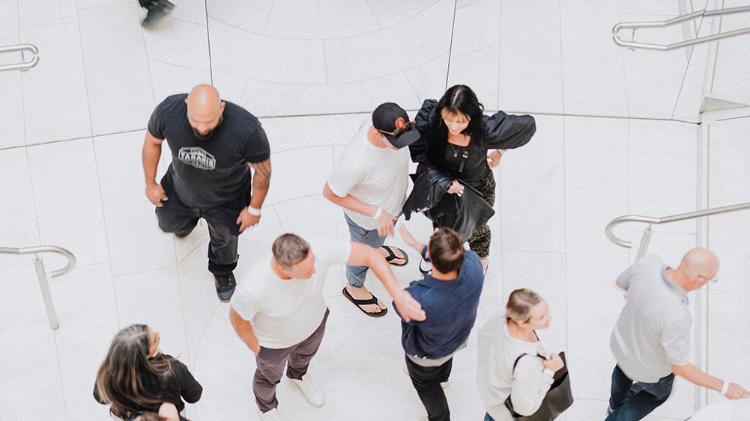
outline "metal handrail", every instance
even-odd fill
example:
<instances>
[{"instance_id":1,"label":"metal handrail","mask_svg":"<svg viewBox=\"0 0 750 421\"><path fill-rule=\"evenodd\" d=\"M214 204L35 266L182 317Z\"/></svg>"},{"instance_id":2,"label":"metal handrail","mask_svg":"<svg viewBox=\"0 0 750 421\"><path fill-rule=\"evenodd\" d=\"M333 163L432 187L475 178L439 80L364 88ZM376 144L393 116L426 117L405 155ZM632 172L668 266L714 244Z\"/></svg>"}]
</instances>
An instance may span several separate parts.
<instances>
[{"instance_id":1,"label":"metal handrail","mask_svg":"<svg viewBox=\"0 0 750 421\"><path fill-rule=\"evenodd\" d=\"M22 52L27 51L32 54L31 59L17 64L0 65L0 71L4 71L19 70L26 71L36 66L39 60L39 50L34 44L19 44L18 45L4 46L0 47L0 54L12 52Z\"/></svg>"},{"instance_id":2,"label":"metal handrail","mask_svg":"<svg viewBox=\"0 0 750 421\"><path fill-rule=\"evenodd\" d=\"M627 248L632 248L632 243L616 236L613 232L616 225L628 222L637 222L649 224L644 233L644 240L647 234L650 236L651 225L662 224L696 218L745 210L750 210L750 202L738 204L690 212L662 217L655 217L636 215L625 215L614 219L608 223L605 229L606 237L615 244ZM645 251L644 243L642 240L641 247ZM647 247L647 240L645 243Z\"/></svg>"},{"instance_id":3,"label":"metal handrail","mask_svg":"<svg viewBox=\"0 0 750 421\"><path fill-rule=\"evenodd\" d=\"M42 245L22 248L0 247L0 254L13 254L18 255L35 254L35 268L47 314L50 328L54 330L60 328L51 294L46 270L40 254L48 252L60 254L66 257L67 263L65 266L49 273L53 277L61 276L74 268L76 261L75 256L68 250L57 246Z\"/></svg>"},{"instance_id":4,"label":"metal handrail","mask_svg":"<svg viewBox=\"0 0 750 421\"><path fill-rule=\"evenodd\" d=\"M633 49L644 49L662 51L666 51L737 36L750 33L750 27L747 27L725 32L705 36L670 44L656 44L622 40L619 36L619 32L625 29L632 29L634 34L636 30L646 28L661 28L670 26L701 17L707 17L722 16L732 14L750 12L750 6L737 7L711 10L702 10L663 21L635 22L623 22L615 24L612 31L612 38L616 45Z\"/></svg>"}]
</instances>

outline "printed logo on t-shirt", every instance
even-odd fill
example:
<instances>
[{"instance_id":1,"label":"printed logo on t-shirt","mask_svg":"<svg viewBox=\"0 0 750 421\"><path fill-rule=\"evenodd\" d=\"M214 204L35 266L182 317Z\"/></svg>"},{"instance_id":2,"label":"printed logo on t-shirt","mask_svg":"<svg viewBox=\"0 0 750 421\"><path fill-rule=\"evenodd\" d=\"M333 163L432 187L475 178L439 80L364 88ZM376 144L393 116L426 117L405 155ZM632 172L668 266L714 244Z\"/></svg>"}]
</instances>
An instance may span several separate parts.
<instances>
[{"instance_id":1,"label":"printed logo on t-shirt","mask_svg":"<svg viewBox=\"0 0 750 421\"><path fill-rule=\"evenodd\" d=\"M216 160L214 156L199 147L181 147L178 154L178 159L183 162L194 167L205 170L214 170L216 165Z\"/></svg>"}]
</instances>

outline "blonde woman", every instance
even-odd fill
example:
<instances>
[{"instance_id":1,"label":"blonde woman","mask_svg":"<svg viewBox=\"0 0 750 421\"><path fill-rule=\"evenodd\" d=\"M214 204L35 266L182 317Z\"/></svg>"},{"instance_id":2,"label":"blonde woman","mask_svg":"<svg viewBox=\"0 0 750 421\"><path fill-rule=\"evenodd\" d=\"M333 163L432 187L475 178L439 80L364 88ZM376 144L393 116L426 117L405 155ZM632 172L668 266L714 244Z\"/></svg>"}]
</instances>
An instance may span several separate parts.
<instances>
[{"instance_id":1,"label":"blonde woman","mask_svg":"<svg viewBox=\"0 0 750 421\"><path fill-rule=\"evenodd\" d=\"M504 314L499 314L484 325L479 335L478 382L479 392L486 409L485 421L513 421L513 417L505 405L506 399L510 396L514 411L524 417L533 414L538 410L551 386L555 372L563 368L564 363L559 355L547 353L536 335L536 331L548 328L550 321L548 305L537 293L528 289L517 289L510 294ZM546 360L535 356L538 355L547 356Z\"/></svg>"}]
</instances>

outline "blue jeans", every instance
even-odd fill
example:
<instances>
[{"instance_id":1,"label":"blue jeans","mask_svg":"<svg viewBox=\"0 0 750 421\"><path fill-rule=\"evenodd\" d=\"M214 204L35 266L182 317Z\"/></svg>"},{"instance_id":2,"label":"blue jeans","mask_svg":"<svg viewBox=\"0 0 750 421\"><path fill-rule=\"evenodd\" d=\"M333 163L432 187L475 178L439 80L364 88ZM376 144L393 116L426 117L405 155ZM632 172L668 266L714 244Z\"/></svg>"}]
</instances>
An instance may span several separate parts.
<instances>
[{"instance_id":1,"label":"blue jeans","mask_svg":"<svg viewBox=\"0 0 750 421\"><path fill-rule=\"evenodd\" d=\"M487 412L485 415L484 421L495 421L494 418L492 418Z\"/></svg>"},{"instance_id":2,"label":"blue jeans","mask_svg":"<svg viewBox=\"0 0 750 421\"><path fill-rule=\"evenodd\" d=\"M353 221L345 214L345 218L348 225L351 241L368 245L374 248L380 248L384 243L385 237L379 237L377 230L368 230L361 227ZM368 269L368 266L346 266L346 278L348 283L354 287L360 288L364 285Z\"/></svg>"},{"instance_id":3,"label":"blue jeans","mask_svg":"<svg viewBox=\"0 0 750 421\"><path fill-rule=\"evenodd\" d=\"M671 393L675 374L670 374L660 379L655 383L634 383L617 365L612 372L611 396L608 404L615 411L609 415L605 421L633 421L642 419L667 400Z\"/></svg>"}]
</instances>

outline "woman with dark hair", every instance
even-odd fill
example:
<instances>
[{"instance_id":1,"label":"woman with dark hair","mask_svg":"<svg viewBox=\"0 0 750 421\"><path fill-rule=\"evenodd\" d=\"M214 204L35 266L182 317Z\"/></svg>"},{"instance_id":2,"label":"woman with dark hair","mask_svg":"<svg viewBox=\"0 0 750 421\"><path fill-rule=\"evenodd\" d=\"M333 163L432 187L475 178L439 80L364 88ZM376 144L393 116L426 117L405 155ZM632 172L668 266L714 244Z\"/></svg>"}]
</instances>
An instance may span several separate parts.
<instances>
[{"instance_id":1,"label":"woman with dark hair","mask_svg":"<svg viewBox=\"0 0 750 421\"><path fill-rule=\"evenodd\" d=\"M94 397L99 403L111 405L110 410L113 415L125 419L134 419L144 411L158 412L163 402L172 403L179 412L185 408L183 399L189 403L195 403L201 398L202 387L194 378L185 365L170 355L162 354L158 351L159 333L146 325L134 324L123 329L116 335L111 344L108 353L97 374L94 390Z\"/></svg>"},{"instance_id":2,"label":"woman with dark hair","mask_svg":"<svg viewBox=\"0 0 750 421\"><path fill-rule=\"evenodd\" d=\"M430 168L435 168L450 175L453 181L442 200L452 195L462 196L466 185L479 193L491 208L495 200L495 182L492 168L498 166L504 150L516 148L527 144L536 131L534 117L527 115L508 115L500 111L491 116L485 116L483 107L472 90L464 85L455 85L447 90L439 101L425 100L414 121L421 136L420 140L409 146L412 160L418 164L417 177ZM468 241L471 249L480 256L485 272L487 268L491 234L489 227L485 222L474 229Z\"/></svg>"}]
</instances>

